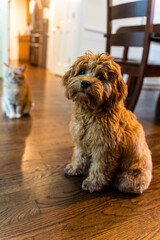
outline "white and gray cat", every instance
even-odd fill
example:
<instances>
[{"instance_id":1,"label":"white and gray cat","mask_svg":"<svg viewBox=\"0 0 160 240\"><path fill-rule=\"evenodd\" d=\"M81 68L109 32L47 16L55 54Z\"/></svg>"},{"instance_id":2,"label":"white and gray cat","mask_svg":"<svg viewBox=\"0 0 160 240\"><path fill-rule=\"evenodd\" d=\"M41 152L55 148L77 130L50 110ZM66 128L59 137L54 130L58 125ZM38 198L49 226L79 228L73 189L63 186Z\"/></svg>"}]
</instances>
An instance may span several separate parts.
<instances>
[{"instance_id":1,"label":"white and gray cat","mask_svg":"<svg viewBox=\"0 0 160 240\"><path fill-rule=\"evenodd\" d=\"M6 115L8 117L11 119L18 118L22 117L23 114L29 114L31 107L32 104L31 99L31 92L29 84L25 76L24 77L24 72L26 67L27 66L23 65L19 67L11 66L7 64L4 64L7 66L7 70L6 74L4 78L3 85L2 106L2 108Z\"/></svg>"}]
</instances>

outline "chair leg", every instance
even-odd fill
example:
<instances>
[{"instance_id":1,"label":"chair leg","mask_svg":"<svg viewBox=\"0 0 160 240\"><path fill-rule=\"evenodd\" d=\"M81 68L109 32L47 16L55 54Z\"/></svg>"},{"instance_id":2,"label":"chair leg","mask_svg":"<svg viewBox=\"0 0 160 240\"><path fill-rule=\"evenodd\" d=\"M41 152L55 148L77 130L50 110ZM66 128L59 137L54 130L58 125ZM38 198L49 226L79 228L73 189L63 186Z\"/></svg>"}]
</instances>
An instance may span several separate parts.
<instances>
[{"instance_id":1,"label":"chair leg","mask_svg":"<svg viewBox=\"0 0 160 240\"><path fill-rule=\"evenodd\" d=\"M137 77L135 76L129 76L128 83L128 95L126 100L125 105L128 110L134 111L135 107L139 97L143 83L143 81L144 77L142 76Z\"/></svg>"},{"instance_id":2,"label":"chair leg","mask_svg":"<svg viewBox=\"0 0 160 240\"><path fill-rule=\"evenodd\" d=\"M159 108L160 104L160 92L158 98L156 105L156 108L154 121L157 125L158 124L160 123L160 106Z\"/></svg>"},{"instance_id":3,"label":"chair leg","mask_svg":"<svg viewBox=\"0 0 160 240\"><path fill-rule=\"evenodd\" d=\"M127 81L128 90L128 94L125 102L125 106L128 108L130 108L130 104L132 100L132 98L134 91L137 81L137 77L129 75Z\"/></svg>"}]
</instances>

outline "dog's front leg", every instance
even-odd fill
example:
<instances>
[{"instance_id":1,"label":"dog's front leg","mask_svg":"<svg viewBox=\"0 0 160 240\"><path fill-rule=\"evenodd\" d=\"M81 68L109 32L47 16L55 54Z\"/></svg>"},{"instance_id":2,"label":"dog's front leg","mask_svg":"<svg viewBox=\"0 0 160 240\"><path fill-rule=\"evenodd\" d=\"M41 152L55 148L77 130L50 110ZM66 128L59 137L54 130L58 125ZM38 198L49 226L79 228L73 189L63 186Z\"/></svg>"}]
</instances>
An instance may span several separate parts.
<instances>
[{"instance_id":1,"label":"dog's front leg","mask_svg":"<svg viewBox=\"0 0 160 240\"><path fill-rule=\"evenodd\" d=\"M88 177L84 180L82 184L82 188L83 190L87 190L91 192L97 191L103 188L104 185L109 185L107 184L108 180L107 182L107 177L105 175L105 170L104 172L102 165L101 167L101 163L97 162L92 162L91 167L90 165L89 173Z\"/></svg>"},{"instance_id":2,"label":"dog's front leg","mask_svg":"<svg viewBox=\"0 0 160 240\"><path fill-rule=\"evenodd\" d=\"M103 152L103 150L100 150L92 154L92 156L96 157L92 159L92 162L90 166L88 177L84 180L82 184L82 188L83 190L87 190L91 192L97 191L103 188L104 186L109 185L110 182L114 174L116 166L116 162L113 156ZM102 154L99 154L100 153Z\"/></svg>"},{"instance_id":3,"label":"dog's front leg","mask_svg":"<svg viewBox=\"0 0 160 240\"><path fill-rule=\"evenodd\" d=\"M84 173L87 166L88 164L89 166L90 160L88 156L84 154L84 152L81 147L75 147L74 150L72 160L73 161L64 168L64 172L68 175L72 176L79 175Z\"/></svg>"}]
</instances>

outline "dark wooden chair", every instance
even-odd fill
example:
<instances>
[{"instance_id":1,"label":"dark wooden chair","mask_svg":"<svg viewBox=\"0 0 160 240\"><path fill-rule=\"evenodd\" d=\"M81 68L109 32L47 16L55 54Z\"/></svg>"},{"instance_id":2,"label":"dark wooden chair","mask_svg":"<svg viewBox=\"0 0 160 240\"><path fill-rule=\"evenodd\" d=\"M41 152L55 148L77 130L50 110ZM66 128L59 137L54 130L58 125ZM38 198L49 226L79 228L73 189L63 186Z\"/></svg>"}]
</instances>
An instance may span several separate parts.
<instances>
[{"instance_id":1,"label":"dark wooden chair","mask_svg":"<svg viewBox=\"0 0 160 240\"><path fill-rule=\"evenodd\" d=\"M128 76L127 85L128 83L128 96L125 104L128 109L133 111L136 105L137 101L139 97L143 82L144 77L156 77L160 76L160 65L154 65L148 64L148 57L150 46L151 41L160 42L160 25L153 25L153 16L154 10L155 0L146 0L118 5L112 6L112 0L107 0L107 8L108 12L107 21L107 34L105 35L107 38L106 48L106 52L110 53L111 46L124 46L123 57L120 59L115 59L116 62L121 66L122 74L126 73ZM145 15L147 24L139 26L123 27L119 28L115 34L112 34L112 20L125 18L136 17L144 17ZM140 62L136 62L128 59L128 47L143 47L142 57Z\"/></svg>"}]
</instances>

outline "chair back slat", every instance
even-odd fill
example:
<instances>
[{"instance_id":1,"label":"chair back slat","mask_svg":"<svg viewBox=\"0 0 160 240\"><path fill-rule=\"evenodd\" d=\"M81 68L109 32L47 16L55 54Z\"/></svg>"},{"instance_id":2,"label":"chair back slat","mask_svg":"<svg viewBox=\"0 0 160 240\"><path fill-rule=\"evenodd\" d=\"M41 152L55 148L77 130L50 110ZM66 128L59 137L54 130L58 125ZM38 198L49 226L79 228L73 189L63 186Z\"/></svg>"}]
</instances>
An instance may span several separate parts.
<instances>
[{"instance_id":1,"label":"chair back slat","mask_svg":"<svg viewBox=\"0 0 160 240\"><path fill-rule=\"evenodd\" d=\"M129 96L127 101L129 109L133 110L135 106L139 96L142 87L144 76L152 76L150 74L157 76L159 76L155 74L158 74L157 70L153 71L151 67L147 73L148 65L147 66L148 58L150 46L150 42L154 36L154 41L160 41L157 35L157 39L153 34L154 32L153 18L154 12L155 0L144 0L122 4L114 6L112 5L113 0L107 0L107 31L106 38L107 36L106 48L106 52L111 53L111 46L121 46L125 49L123 51L123 55L120 59L119 56L117 61L120 65L122 70L122 74L127 73L129 77L127 82L129 86ZM134 18L139 17L143 17L146 16L146 24L139 26L134 25L134 19L132 26L122 26L117 30L115 34L112 33L112 24L113 20L118 19ZM143 47L142 57L140 63L136 64L128 60L128 53L129 47Z\"/></svg>"},{"instance_id":2,"label":"chair back slat","mask_svg":"<svg viewBox=\"0 0 160 240\"><path fill-rule=\"evenodd\" d=\"M153 16L155 0L144 0L127 3L114 6L112 4L112 0L107 0L107 8L108 12L107 16L107 38L106 51L110 54L111 46L115 46L132 47L145 47L146 53L147 51L147 46L149 46L149 36L153 31ZM114 35L112 32L112 23L114 19L117 19L133 17L139 17L142 16L146 16L146 24L141 27L142 28L138 30L137 31L136 26L121 27ZM127 56L127 53L124 55Z\"/></svg>"},{"instance_id":3,"label":"chair back slat","mask_svg":"<svg viewBox=\"0 0 160 240\"><path fill-rule=\"evenodd\" d=\"M147 15L147 1L145 0L142 1L134 2L123 4L122 4L115 6L109 6L111 12L110 16L110 20L120 19L125 18L138 17L142 17Z\"/></svg>"},{"instance_id":4,"label":"chair back slat","mask_svg":"<svg viewBox=\"0 0 160 240\"><path fill-rule=\"evenodd\" d=\"M133 47L142 47L144 43L144 32L132 32L128 33L124 33L114 34L110 34L109 39L110 37L110 46L116 46Z\"/></svg>"}]
</instances>

